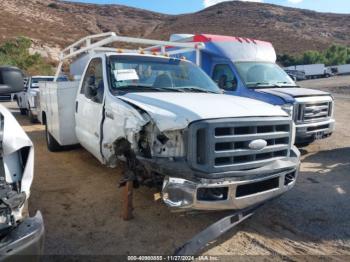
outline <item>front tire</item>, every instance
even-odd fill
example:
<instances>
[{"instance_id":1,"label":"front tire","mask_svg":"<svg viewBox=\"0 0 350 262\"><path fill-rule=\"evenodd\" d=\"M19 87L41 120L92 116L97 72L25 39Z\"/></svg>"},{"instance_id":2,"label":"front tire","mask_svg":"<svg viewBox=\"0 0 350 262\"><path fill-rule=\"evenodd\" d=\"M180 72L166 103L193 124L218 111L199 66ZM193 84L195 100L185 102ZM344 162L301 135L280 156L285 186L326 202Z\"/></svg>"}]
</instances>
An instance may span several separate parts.
<instances>
[{"instance_id":1,"label":"front tire","mask_svg":"<svg viewBox=\"0 0 350 262\"><path fill-rule=\"evenodd\" d=\"M46 137L47 147L50 152L58 152L63 150L63 148L57 141L50 133L48 130L48 127L46 123L45 127L45 131Z\"/></svg>"}]
</instances>

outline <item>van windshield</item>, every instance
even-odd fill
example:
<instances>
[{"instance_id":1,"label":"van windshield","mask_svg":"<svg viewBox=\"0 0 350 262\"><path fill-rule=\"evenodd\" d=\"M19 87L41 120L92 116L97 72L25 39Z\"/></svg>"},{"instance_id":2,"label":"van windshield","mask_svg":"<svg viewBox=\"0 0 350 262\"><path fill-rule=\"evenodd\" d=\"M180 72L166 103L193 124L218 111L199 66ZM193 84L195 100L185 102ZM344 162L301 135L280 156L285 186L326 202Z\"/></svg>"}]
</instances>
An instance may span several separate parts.
<instances>
[{"instance_id":1,"label":"van windshield","mask_svg":"<svg viewBox=\"0 0 350 262\"><path fill-rule=\"evenodd\" d=\"M263 62L236 62L235 65L239 74L241 78L244 82L247 87L252 89L263 88L269 87L269 88L292 87L296 87L296 85L292 79L288 75L288 74L277 65L273 63Z\"/></svg>"},{"instance_id":2,"label":"van windshield","mask_svg":"<svg viewBox=\"0 0 350 262\"><path fill-rule=\"evenodd\" d=\"M165 58L142 56L110 56L109 71L112 91L137 92L195 92L216 93L220 93L220 91L216 84L197 66L189 62L171 58Z\"/></svg>"}]
</instances>

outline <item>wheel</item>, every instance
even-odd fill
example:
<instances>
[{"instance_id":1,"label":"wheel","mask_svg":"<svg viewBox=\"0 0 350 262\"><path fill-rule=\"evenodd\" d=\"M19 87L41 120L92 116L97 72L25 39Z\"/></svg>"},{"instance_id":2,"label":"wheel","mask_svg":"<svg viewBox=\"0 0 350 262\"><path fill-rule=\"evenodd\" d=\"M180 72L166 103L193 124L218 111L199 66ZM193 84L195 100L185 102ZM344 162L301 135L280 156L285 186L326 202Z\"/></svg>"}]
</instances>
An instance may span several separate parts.
<instances>
[{"instance_id":1,"label":"wheel","mask_svg":"<svg viewBox=\"0 0 350 262\"><path fill-rule=\"evenodd\" d=\"M48 150L52 152L57 152L62 150L63 148L50 133L48 130L47 123L45 126L45 130L47 146Z\"/></svg>"},{"instance_id":2,"label":"wheel","mask_svg":"<svg viewBox=\"0 0 350 262\"><path fill-rule=\"evenodd\" d=\"M28 114L29 118L31 123L37 123L37 119L36 118L33 114L30 108L29 107Z\"/></svg>"},{"instance_id":3,"label":"wheel","mask_svg":"<svg viewBox=\"0 0 350 262\"><path fill-rule=\"evenodd\" d=\"M20 114L22 115L26 115L27 114L27 110L24 108L20 108Z\"/></svg>"}]
</instances>

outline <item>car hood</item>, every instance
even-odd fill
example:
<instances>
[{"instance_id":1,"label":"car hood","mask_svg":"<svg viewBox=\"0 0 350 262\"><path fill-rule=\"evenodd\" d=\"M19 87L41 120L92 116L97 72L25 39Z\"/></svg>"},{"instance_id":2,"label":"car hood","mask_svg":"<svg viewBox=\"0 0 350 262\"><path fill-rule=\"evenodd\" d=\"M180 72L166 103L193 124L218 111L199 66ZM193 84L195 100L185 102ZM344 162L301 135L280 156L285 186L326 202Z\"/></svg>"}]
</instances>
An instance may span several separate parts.
<instances>
[{"instance_id":1,"label":"car hood","mask_svg":"<svg viewBox=\"0 0 350 262\"><path fill-rule=\"evenodd\" d=\"M270 88L258 89L256 90L257 92L266 93L278 96L285 100L287 102L294 98L302 97L317 96L330 96L330 93L318 90L313 89L301 88L292 88L288 87L290 88Z\"/></svg>"},{"instance_id":2,"label":"car hood","mask_svg":"<svg viewBox=\"0 0 350 262\"><path fill-rule=\"evenodd\" d=\"M254 117L289 116L279 107L270 105L266 103L247 98L220 94L194 93L130 93L118 97L122 100L140 108L148 113L156 123L160 131L169 130L185 129L191 122L204 119L228 118L243 117Z\"/></svg>"}]
</instances>

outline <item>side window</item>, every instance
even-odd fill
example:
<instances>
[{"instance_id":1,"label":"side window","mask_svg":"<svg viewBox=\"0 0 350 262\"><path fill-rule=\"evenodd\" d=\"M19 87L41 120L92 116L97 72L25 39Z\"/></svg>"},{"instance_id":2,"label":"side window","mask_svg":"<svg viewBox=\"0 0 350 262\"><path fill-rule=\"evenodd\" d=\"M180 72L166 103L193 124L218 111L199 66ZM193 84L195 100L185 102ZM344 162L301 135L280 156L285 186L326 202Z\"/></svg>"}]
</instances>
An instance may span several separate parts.
<instances>
[{"instance_id":1,"label":"side window","mask_svg":"<svg viewBox=\"0 0 350 262\"><path fill-rule=\"evenodd\" d=\"M235 91L237 87L237 79L229 65L225 64L219 64L215 66L212 77L214 81L218 84L219 88L226 90Z\"/></svg>"},{"instance_id":2,"label":"side window","mask_svg":"<svg viewBox=\"0 0 350 262\"><path fill-rule=\"evenodd\" d=\"M88 67L85 75L83 80L82 87L80 91L80 93L85 95L85 97L97 103L102 103L103 99L104 90L103 73L102 59L100 58L95 58L93 59L92 59Z\"/></svg>"}]
</instances>

